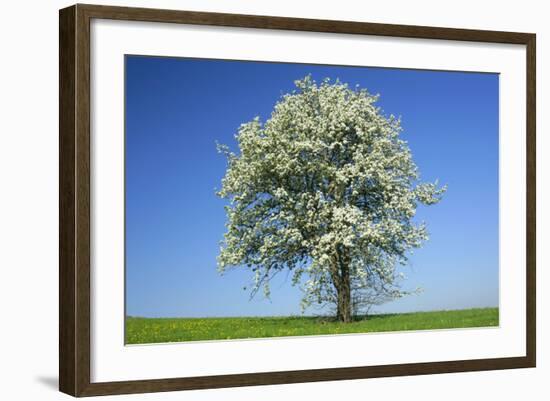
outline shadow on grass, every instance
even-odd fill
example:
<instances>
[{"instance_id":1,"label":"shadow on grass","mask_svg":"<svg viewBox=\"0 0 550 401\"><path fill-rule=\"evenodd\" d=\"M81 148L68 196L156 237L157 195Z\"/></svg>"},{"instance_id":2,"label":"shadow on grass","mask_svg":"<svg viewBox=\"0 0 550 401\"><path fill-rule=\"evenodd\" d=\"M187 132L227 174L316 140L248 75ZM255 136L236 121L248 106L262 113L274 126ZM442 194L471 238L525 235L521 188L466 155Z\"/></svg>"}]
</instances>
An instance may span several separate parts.
<instances>
[{"instance_id":1,"label":"shadow on grass","mask_svg":"<svg viewBox=\"0 0 550 401\"><path fill-rule=\"evenodd\" d=\"M387 318L398 314L387 313L389 314L380 314L360 315L356 315L352 317L352 322L358 322L369 321ZM314 317L303 317L300 319L305 319L313 321L324 324L327 323L342 323L334 316L316 316ZM410 313L402 313L401 315L407 315Z\"/></svg>"}]
</instances>

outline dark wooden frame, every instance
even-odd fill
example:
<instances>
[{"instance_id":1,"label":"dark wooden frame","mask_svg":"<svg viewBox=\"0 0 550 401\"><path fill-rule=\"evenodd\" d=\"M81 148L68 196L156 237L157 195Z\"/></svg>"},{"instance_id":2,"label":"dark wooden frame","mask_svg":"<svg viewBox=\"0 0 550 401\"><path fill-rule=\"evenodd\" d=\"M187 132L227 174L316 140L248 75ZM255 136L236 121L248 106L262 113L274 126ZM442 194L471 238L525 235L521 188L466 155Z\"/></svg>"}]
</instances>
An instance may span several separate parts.
<instances>
[{"instance_id":1,"label":"dark wooden frame","mask_svg":"<svg viewBox=\"0 0 550 401\"><path fill-rule=\"evenodd\" d=\"M60 240L59 335L59 390L74 396L85 396L213 388L336 380L533 367L536 363L536 269L535 265L536 183L536 141L535 136L536 104L536 79L536 34L381 24L228 14L86 5L79 4L60 10L59 18L60 95L59 112L60 135L59 206ZM90 22L92 18L271 29L450 40L518 44L526 46L527 90L527 172L526 281L527 285L526 322L526 356L518 357L323 369L145 380L90 383L90 102Z\"/></svg>"}]
</instances>

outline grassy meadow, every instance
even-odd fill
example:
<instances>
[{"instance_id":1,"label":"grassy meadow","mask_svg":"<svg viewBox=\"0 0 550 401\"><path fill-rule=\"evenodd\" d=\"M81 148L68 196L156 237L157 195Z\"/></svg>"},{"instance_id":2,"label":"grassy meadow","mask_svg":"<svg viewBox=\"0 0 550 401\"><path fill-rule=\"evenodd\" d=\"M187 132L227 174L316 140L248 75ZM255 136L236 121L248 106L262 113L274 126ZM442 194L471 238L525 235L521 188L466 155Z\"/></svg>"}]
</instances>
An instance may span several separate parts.
<instances>
[{"instance_id":1,"label":"grassy meadow","mask_svg":"<svg viewBox=\"0 0 550 401\"><path fill-rule=\"evenodd\" d=\"M476 308L459 310L389 314L379 314L356 318L352 323L345 324L328 317L294 316L288 317L238 317L216 318L154 318L126 317L126 344L139 344L210 340L256 338L313 335L402 331L499 326L499 308Z\"/></svg>"}]
</instances>

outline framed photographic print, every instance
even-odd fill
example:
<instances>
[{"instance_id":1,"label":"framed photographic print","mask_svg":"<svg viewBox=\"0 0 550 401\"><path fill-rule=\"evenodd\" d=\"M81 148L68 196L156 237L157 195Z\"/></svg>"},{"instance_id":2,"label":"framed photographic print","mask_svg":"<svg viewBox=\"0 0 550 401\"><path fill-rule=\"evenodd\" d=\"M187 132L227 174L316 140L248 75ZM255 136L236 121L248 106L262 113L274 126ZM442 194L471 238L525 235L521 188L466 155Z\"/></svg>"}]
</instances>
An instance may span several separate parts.
<instances>
[{"instance_id":1,"label":"framed photographic print","mask_svg":"<svg viewBox=\"0 0 550 401\"><path fill-rule=\"evenodd\" d=\"M60 391L76 396L84 396L535 367L535 34L86 5L76 5L60 11Z\"/></svg>"}]
</instances>

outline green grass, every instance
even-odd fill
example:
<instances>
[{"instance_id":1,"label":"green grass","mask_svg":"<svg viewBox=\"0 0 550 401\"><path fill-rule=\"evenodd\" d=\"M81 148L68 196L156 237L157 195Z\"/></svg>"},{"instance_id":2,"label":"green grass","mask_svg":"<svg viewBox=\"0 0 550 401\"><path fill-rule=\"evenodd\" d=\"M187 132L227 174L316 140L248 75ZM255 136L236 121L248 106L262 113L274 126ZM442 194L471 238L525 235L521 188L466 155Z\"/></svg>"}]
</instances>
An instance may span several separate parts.
<instances>
[{"instance_id":1,"label":"green grass","mask_svg":"<svg viewBox=\"0 0 550 401\"><path fill-rule=\"evenodd\" d=\"M175 342L205 340L235 339L290 336L380 332L478 327L499 326L499 308L478 308L461 310L372 315L365 318L358 318L352 323L344 324L327 317L294 316L288 317L242 317L220 318L154 318L126 317L126 344L137 344Z\"/></svg>"}]
</instances>

